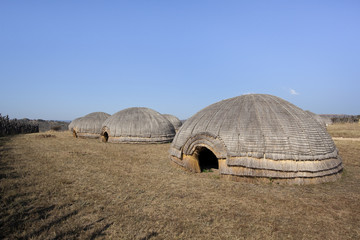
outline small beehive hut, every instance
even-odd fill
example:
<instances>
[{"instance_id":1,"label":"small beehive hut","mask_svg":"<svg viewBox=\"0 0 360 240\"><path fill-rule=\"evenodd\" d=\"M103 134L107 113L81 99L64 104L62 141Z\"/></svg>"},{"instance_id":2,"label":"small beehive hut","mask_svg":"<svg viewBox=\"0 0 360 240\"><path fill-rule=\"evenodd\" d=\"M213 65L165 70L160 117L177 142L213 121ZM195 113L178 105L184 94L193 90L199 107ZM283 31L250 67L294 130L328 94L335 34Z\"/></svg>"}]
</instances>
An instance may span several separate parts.
<instances>
[{"instance_id":1,"label":"small beehive hut","mask_svg":"<svg viewBox=\"0 0 360 240\"><path fill-rule=\"evenodd\" d=\"M87 138L99 138L100 136L102 124L102 123L111 115L103 112L93 112L82 117L74 119L69 125L69 130L73 132L74 137Z\"/></svg>"},{"instance_id":2,"label":"small beehive hut","mask_svg":"<svg viewBox=\"0 0 360 240\"><path fill-rule=\"evenodd\" d=\"M236 180L245 179L249 181L257 181L304 184L332 181L338 178L343 168L341 159L338 155L338 151L332 139L323 127L313 118L309 117L308 113L288 102L275 96L260 94L249 94L221 101L207 107L197 113L185 122L174 138L170 150L170 156L172 161L186 169L196 172L209 168L217 168L222 177Z\"/></svg>"},{"instance_id":3,"label":"small beehive hut","mask_svg":"<svg viewBox=\"0 0 360 240\"><path fill-rule=\"evenodd\" d=\"M176 132L177 132L182 125L182 123L176 116L168 114L163 114L164 117L172 123L174 127Z\"/></svg>"},{"instance_id":4,"label":"small beehive hut","mask_svg":"<svg viewBox=\"0 0 360 240\"><path fill-rule=\"evenodd\" d=\"M73 132L73 129L76 124L77 120L78 122L81 117L80 117L78 118L77 118L73 120L69 123L68 128L69 131Z\"/></svg>"},{"instance_id":5,"label":"small beehive hut","mask_svg":"<svg viewBox=\"0 0 360 240\"><path fill-rule=\"evenodd\" d=\"M175 135L175 130L173 126L164 116L152 109L139 107L125 109L114 114L105 121L102 126L101 137L102 135L102 141L106 142L129 143L162 143L171 142Z\"/></svg>"}]
</instances>

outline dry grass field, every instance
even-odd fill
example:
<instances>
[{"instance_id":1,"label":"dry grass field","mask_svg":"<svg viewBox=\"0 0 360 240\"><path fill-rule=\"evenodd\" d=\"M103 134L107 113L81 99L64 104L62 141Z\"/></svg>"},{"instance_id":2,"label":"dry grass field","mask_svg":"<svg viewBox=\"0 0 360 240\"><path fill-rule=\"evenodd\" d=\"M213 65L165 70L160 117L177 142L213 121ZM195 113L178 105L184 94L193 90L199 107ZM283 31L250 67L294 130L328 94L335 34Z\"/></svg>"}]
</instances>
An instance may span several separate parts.
<instances>
[{"instance_id":1,"label":"dry grass field","mask_svg":"<svg viewBox=\"0 0 360 240\"><path fill-rule=\"evenodd\" d=\"M136 145L103 143L97 140L73 139L71 132L48 132L0 138L0 188L1 192L0 239L179 239L360 239L360 142L346 139L335 141L345 166L342 178L337 182L322 184L301 186L269 184L260 184L226 181L213 172L197 174L184 171L172 165L169 160L168 151L170 144L160 144ZM360 128L342 124L329 127L329 132L338 137L360 137Z\"/></svg>"},{"instance_id":2,"label":"dry grass field","mask_svg":"<svg viewBox=\"0 0 360 240\"><path fill-rule=\"evenodd\" d=\"M333 137L353 138L360 138L360 124L358 123L337 123L339 124L335 124L328 126L328 131L332 136Z\"/></svg>"}]
</instances>

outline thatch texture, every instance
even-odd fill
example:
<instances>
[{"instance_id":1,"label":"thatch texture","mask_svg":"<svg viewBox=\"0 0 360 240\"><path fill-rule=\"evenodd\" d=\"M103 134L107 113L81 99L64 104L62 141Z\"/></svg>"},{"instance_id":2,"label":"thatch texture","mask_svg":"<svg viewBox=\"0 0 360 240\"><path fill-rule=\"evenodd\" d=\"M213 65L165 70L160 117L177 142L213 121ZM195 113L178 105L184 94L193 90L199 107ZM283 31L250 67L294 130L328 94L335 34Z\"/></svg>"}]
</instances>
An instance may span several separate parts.
<instances>
[{"instance_id":1,"label":"thatch texture","mask_svg":"<svg viewBox=\"0 0 360 240\"><path fill-rule=\"evenodd\" d=\"M337 174L342 170L342 163L335 145L327 131L313 118L306 112L292 104L280 98L274 96L261 94L249 94L220 101L205 108L186 121L174 138L170 151L171 159L178 164L198 173L200 169L198 158L201 148L206 148L212 151L218 160L220 174L245 177L252 177L290 180L297 183L319 182L324 181L326 176Z\"/></svg>"},{"instance_id":2,"label":"thatch texture","mask_svg":"<svg viewBox=\"0 0 360 240\"><path fill-rule=\"evenodd\" d=\"M103 141L131 143L160 143L171 142L175 135L175 130L173 125L163 116L159 113L149 108L135 107L133 108L129 108L118 112L114 114L103 123L102 128L102 133Z\"/></svg>"},{"instance_id":3,"label":"thatch texture","mask_svg":"<svg viewBox=\"0 0 360 240\"><path fill-rule=\"evenodd\" d=\"M310 111L306 111L308 114L316 120L317 120L318 123L322 126L326 128L326 124L324 120L321 116Z\"/></svg>"},{"instance_id":4,"label":"thatch texture","mask_svg":"<svg viewBox=\"0 0 360 240\"><path fill-rule=\"evenodd\" d=\"M68 124L68 129L69 131L73 131L74 125L75 127L77 120L78 122L81 117L80 117L78 118L77 118L71 121L69 125Z\"/></svg>"},{"instance_id":5,"label":"thatch texture","mask_svg":"<svg viewBox=\"0 0 360 240\"><path fill-rule=\"evenodd\" d=\"M170 114L163 114L164 117L172 123L175 129L175 131L178 131L181 126L182 126L182 122L175 116Z\"/></svg>"},{"instance_id":6,"label":"thatch texture","mask_svg":"<svg viewBox=\"0 0 360 240\"><path fill-rule=\"evenodd\" d=\"M76 119L72 121L69 125L69 130L72 131L75 137L92 138L99 138L100 136L102 124L109 116L111 115L103 112L94 112L81 117Z\"/></svg>"}]
</instances>

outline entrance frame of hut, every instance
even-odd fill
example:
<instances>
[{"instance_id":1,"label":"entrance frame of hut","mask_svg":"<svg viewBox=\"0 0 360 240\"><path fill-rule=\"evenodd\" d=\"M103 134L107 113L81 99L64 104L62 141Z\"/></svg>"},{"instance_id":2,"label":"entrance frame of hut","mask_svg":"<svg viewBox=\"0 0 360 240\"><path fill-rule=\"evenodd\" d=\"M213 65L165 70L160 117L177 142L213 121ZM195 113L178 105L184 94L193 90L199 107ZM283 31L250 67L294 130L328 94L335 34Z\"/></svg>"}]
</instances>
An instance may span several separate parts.
<instances>
[{"instance_id":1,"label":"entrance frame of hut","mask_svg":"<svg viewBox=\"0 0 360 240\"><path fill-rule=\"evenodd\" d=\"M101 138L102 136L102 141L104 142L108 142L109 136L109 135L106 131L102 134Z\"/></svg>"},{"instance_id":2,"label":"entrance frame of hut","mask_svg":"<svg viewBox=\"0 0 360 240\"><path fill-rule=\"evenodd\" d=\"M73 131L73 136L74 138L78 138L78 135L76 130L75 129L71 130Z\"/></svg>"},{"instance_id":3,"label":"entrance frame of hut","mask_svg":"<svg viewBox=\"0 0 360 240\"><path fill-rule=\"evenodd\" d=\"M209 133L200 133L195 135L188 139L184 146L182 150L182 163L183 167L187 168L194 172L200 173L203 169L207 169L203 167L205 166L201 162L201 154L203 154L203 151L209 151L216 157L217 161L217 166L220 174L222 168L226 167L227 152L227 148L223 142L220 138Z\"/></svg>"},{"instance_id":4,"label":"entrance frame of hut","mask_svg":"<svg viewBox=\"0 0 360 240\"><path fill-rule=\"evenodd\" d=\"M199 165L200 171L203 172L212 169L218 169L219 167L218 159L214 153L211 150L204 146L197 146L195 152L194 150L193 156L196 157L197 160Z\"/></svg>"}]
</instances>

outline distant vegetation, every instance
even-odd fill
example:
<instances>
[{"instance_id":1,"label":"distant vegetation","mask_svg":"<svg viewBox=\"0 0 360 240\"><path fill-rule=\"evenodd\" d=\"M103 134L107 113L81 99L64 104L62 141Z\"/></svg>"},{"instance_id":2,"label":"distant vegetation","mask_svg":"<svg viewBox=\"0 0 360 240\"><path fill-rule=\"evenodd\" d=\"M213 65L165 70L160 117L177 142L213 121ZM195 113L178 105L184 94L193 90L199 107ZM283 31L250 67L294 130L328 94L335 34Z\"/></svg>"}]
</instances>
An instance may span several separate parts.
<instances>
[{"instance_id":1,"label":"distant vegetation","mask_svg":"<svg viewBox=\"0 0 360 240\"><path fill-rule=\"evenodd\" d=\"M48 130L59 131L67 131L68 129L69 122L52 120L45 120L41 119L33 120L26 119L26 120L35 124L39 125L39 131L41 132L50 131Z\"/></svg>"},{"instance_id":2,"label":"distant vegetation","mask_svg":"<svg viewBox=\"0 0 360 240\"><path fill-rule=\"evenodd\" d=\"M320 115L322 118L327 124L338 123L351 123L358 122L360 118L360 115L354 115L336 114L320 114ZM331 122L326 122L326 120L330 121Z\"/></svg>"},{"instance_id":3,"label":"distant vegetation","mask_svg":"<svg viewBox=\"0 0 360 240\"><path fill-rule=\"evenodd\" d=\"M360 115L341 115L333 117L331 119L333 123L351 123L358 122L360 118Z\"/></svg>"},{"instance_id":4,"label":"distant vegetation","mask_svg":"<svg viewBox=\"0 0 360 240\"><path fill-rule=\"evenodd\" d=\"M25 120L9 119L9 117L7 116L2 116L0 113L0 136L14 135L17 134L26 133L30 133L39 132L39 126L35 124L29 122Z\"/></svg>"},{"instance_id":5,"label":"distant vegetation","mask_svg":"<svg viewBox=\"0 0 360 240\"><path fill-rule=\"evenodd\" d=\"M47 120L39 119L35 120L31 120L26 118L22 119L10 119L9 116L2 116L0 113L0 137L3 136L19 134L25 133L44 132L51 130L56 131L64 131L68 130L69 122L61 121Z\"/></svg>"}]
</instances>

